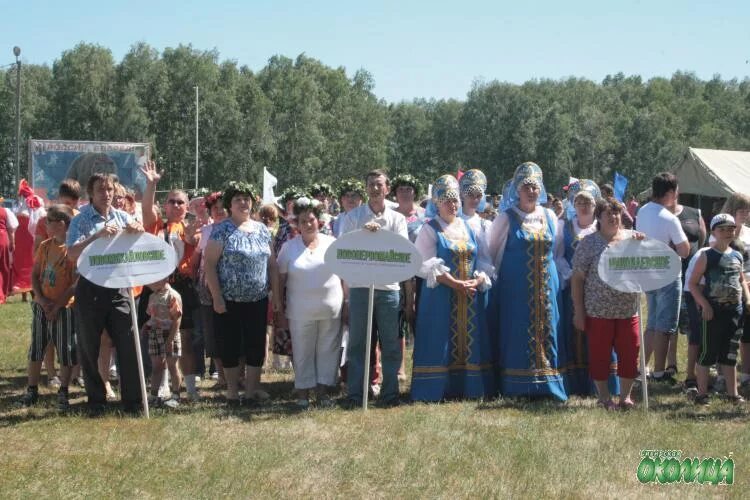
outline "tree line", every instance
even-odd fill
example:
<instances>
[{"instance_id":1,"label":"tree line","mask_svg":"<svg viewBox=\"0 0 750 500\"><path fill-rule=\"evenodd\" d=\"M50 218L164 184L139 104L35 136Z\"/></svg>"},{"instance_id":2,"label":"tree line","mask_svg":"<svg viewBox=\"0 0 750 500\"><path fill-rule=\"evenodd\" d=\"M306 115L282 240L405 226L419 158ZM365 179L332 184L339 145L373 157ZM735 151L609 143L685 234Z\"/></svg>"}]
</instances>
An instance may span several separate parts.
<instances>
[{"instance_id":1,"label":"tree line","mask_svg":"<svg viewBox=\"0 0 750 500\"><path fill-rule=\"evenodd\" d=\"M192 187L195 182L195 86L200 92L199 185L217 189L230 180L241 179L260 184L264 165L279 178L280 187L358 178L370 169L385 167L393 174L408 172L427 183L444 173L469 168L482 168L490 181L490 191L498 191L517 165L530 159L542 167L548 189L558 191L571 175L610 183L616 170L630 179L629 193L646 189L654 173L670 169L689 147L750 150L750 80L724 80L718 75L706 82L690 72L676 72L670 78L609 75L600 83L580 78L532 80L520 85L495 81L475 81L464 100L427 99L390 103L376 97L374 76L362 68L349 75L344 67L332 68L302 53L294 59L274 55L259 72L221 58L216 50L203 51L186 44L160 52L144 43L135 44L119 63L105 46L80 43L49 65L24 64L22 76L22 172L27 172L26 142L28 138L151 142L154 157L165 172L164 187ZM6 69L0 91L0 191L12 195L15 128L15 67Z\"/></svg>"}]
</instances>

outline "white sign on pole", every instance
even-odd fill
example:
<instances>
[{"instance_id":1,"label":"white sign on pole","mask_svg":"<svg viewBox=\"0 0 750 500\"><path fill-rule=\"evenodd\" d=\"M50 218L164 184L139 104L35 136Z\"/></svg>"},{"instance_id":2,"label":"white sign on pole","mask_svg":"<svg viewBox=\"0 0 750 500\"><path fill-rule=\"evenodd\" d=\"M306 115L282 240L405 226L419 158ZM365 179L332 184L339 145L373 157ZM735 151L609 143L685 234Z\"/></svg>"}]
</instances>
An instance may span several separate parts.
<instances>
[{"instance_id":1,"label":"white sign on pole","mask_svg":"<svg viewBox=\"0 0 750 500\"><path fill-rule=\"evenodd\" d=\"M148 233L128 233L123 231L112 237L103 237L96 240L83 250L78 260L78 270L80 275L92 282L106 288L128 288L134 345L138 367L144 413L145 417L149 419L149 410L143 368L143 363L139 339L139 332L136 309L132 287L145 285L159 281L169 276L175 269L177 262L177 256L174 248L163 239Z\"/></svg>"},{"instance_id":2,"label":"white sign on pole","mask_svg":"<svg viewBox=\"0 0 750 500\"><path fill-rule=\"evenodd\" d=\"M101 237L85 248L78 260L78 270L81 276L98 285L108 288L125 288L144 285L158 281L170 275L176 267L177 261L175 249L163 239L148 233L128 233L123 231L111 238Z\"/></svg>"},{"instance_id":3,"label":"white sign on pole","mask_svg":"<svg viewBox=\"0 0 750 500\"><path fill-rule=\"evenodd\" d=\"M374 232L365 229L341 235L326 251L325 261L332 271L353 287L367 287L371 285L384 285L403 281L414 276L422 265L422 256L409 240L391 231L381 230Z\"/></svg>"},{"instance_id":4,"label":"white sign on pole","mask_svg":"<svg viewBox=\"0 0 750 500\"><path fill-rule=\"evenodd\" d=\"M651 291L659 289L676 280L681 270L681 260L675 251L661 241L650 239L641 240L627 239L619 242L606 249L600 256L598 270L600 278L610 286L620 291L630 293Z\"/></svg>"},{"instance_id":5,"label":"white sign on pole","mask_svg":"<svg viewBox=\"0 0 750 500\"><path fill-rule=\"evenodd\" d=\"M404 281L413 277L422 265L422 257L418 250L407 238L386 230L370 231L365 229L343 234L326 251L325 262L328 267L352 287L368 287L369 291L368 299L367 332L372 331L375 285L384 285ZM362 409L368 410L369 363L371 348L371 336L367 333L365 341L363 388Z\"/></svg>"}]
</instances>

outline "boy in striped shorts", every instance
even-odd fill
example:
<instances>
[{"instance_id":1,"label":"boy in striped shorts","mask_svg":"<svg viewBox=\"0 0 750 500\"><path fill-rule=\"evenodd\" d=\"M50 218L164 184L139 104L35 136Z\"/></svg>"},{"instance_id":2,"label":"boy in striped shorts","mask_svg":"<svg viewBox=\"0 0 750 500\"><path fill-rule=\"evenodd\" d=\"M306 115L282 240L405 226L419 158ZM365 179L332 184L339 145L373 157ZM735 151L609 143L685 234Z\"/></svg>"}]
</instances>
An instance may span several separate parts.
<instances>
[{"instance_id":1,"label":"boy in striped shorts","mask_svg":"<svg viewBox=\"0 0 750 500\"><path fill-rule=\"evenodd\" d=\"M74 214L71 208L65 205L58 204L50 207L44 220L49 238L40 244L35 254L32 276L32 287L34 294L34 300L31 305L32 309L31 343L29 351L28 378L28 389L21 399L21 405L30 406L38 402L38 385L42 363L47 345L51 343L55 345L60 366L61 385L58 394L58 409L68 410L68 390L72 367L77 364L75 327L72 303L78 277L74 263L67 258L67 248L65 244L67 229Z\"/></svg>"}]
</instances>

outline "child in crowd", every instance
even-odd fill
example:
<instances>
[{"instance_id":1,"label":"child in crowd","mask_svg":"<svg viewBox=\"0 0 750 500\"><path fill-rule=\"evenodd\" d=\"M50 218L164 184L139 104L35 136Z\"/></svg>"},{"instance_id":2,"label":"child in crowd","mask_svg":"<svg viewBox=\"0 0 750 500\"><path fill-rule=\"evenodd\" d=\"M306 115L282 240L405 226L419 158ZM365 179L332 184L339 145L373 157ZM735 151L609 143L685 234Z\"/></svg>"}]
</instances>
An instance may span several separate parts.
<instances>
[{"instance_id":1,"label":"child in crowd","mask_svg":"<svg viewBox=\"0 0 750 500\"><path fill-rule=\"evenodd\" d=\"M179 406L181 376L177 363L181 355L180 325L182 316L182 303L181 296L169 284L166 278L147 286L153 291L149 298L147 311L150 317L143 327L143 333L149 335L149 345L148 350L152 365L151 382L151 403L161 404L161 400L158 396L158 391L165 373L165 368L169 368L172 395L164 404L172 408Z\"/></svg>"},{"instance_id":2,"label":"child in crowd","mask_svg":"<svg viewBox=\"0 0 750 500\"><path fill-rule=\"evenodd\" d=\"M38 387L42 362L46 347L51 343L55 344L60 365L60 386L58 394L58 409L67 410L69 406L68 391L72 367L77 364L76 345L76 337L72 304L78 276L75 269L75 264L67 258L67 249L65 245L67 230L74 213L68 205L58 204L50 207L44 220L49 238L40 244L35 254L32 276L32 288L34 292L34 300L32 306L31 346L29 351L28 382L27 392L21 397L21 403L25 406L30 406L38 402Z\"/></svg>"},{"instance_id":3,"label":"child in crowd","mask_svg":"<svg viewBox=\"0 0 750 500\"><path fill-rule=\"evenodd\" d=\"M736 224L732 215L721 213L711 219L710 228L714 240L709 248L701 249L695 256L694 269L689 279L689 289L702 315L703 324L696 369L698 392L694 402L699 405L709 405L708 389L709 367L717 362L726 381L727 398L734 403L743 403L744 399L737 393L736 366L737 354L744 323L743 301L750 306L750 294L743 272L743 256L729 246L734 239ZM705 284L701 285L701 278L705 278Z\"/></svg>"}]
</instances>

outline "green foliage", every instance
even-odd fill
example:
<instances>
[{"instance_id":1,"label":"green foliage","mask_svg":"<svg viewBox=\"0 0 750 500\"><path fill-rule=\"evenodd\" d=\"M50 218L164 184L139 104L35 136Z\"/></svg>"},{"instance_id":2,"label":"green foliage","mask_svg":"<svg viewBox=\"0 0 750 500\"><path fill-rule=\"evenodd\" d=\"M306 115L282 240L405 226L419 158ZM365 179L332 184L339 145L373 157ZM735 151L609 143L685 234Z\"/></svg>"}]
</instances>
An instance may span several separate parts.
<instances>
[{"instance_id":1,"label":"green foliage","mask_svg":"<svg viewBox=\"0 0 750 500\"><path fill-rule=\"evenodd\" d=\"M424 186L442 174L470 168L481 168L489 179L489 191L498 191L519 163L532 160L542 166L548 191L558 192L571 175L611 183L615 169L630 178L630 193L644 190L655 173L670 169L688 147L750 150L750 81L723 80L718 75L705 82L689 72L677 72L669 78L657 77L644 82L638 75L610 74L599 84L585 79L535 80L519 85L496 81L475 82L464 100L418 100L389 104L376 98L374 77L363 68L349 75L344 67L332 68L302 53L296 59L275 55L256 73L231 61L221 61L216 50L202 51L185 44L159 52L145 43L136 43L118 64L108 48L81 42L48 66L24 65L22 79L22 141L32 138L150 142L155 159L165 175L160 188L195 187L195 87L199 87L199 186L216 189L235 179L260 185L264 165L279 179L278 192L293 184L305 186L318 181L336 185L344 178L361 178L372 168L386 168L392 176L409 172ZM0 87L0 193L12 194L15 129L15 67L4 70ZM23 149L21 171L27 173L27 152Z\"/></svg>"}]
</instances>

